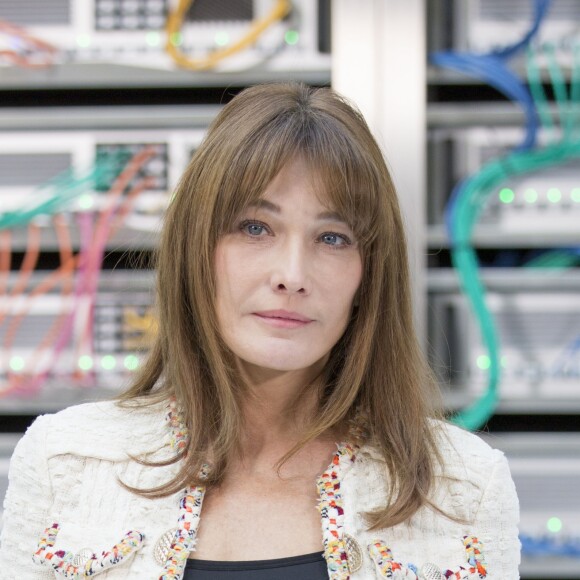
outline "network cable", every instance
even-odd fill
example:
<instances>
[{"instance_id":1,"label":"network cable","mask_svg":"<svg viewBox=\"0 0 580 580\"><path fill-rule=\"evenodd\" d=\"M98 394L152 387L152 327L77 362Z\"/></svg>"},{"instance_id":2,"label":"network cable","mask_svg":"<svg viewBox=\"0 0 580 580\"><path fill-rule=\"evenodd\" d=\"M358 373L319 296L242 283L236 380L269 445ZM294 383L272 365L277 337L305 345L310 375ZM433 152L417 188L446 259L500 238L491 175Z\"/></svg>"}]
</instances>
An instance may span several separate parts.
<instances>
[{"instance_id":1,"label":"network cable","mask_svg":"<svg viewBox=\"0 0 580 580\"><path fill-rule=\"evenodd\" d=\"M527 46L536 35L549 7L549 0L535 0L534 20L529 30L520 41L503 49L484 54L460 54L453 52L442 52L431 54L431 62L437 65L450 68L479 79L494 87L512 100L520 104L525 114L525 135L521 144L507 157L487 164L480 172L458 183L452 191L445 213L445 220L450 241L453 267L457 270L462 290L467 296L479 326L483 342L489 354L488 384L486 392L474 403L453 417L453 421L469 429L477 429L483 426L492 414L497 404L500 369L499 347L494 320L485 302L485 289L478 274L479 266L476 254L471 242L471 232L489 194L509 176L530 170L525 161L531 159L523 154L534 147L539 123L535 101L524 83L511 71L507 68L506 61ZM541 155L537 155L533 162L542 163Z\"/></svg>"},{"instance_id":2,"label":"network cable","mask_svg":"<svg viewBox=\"0 0 580 580\"><path fill-rule=\"evenodd\" d=\"M60 356L72 337L79 311L78 307L82 298L87 305L84 328L78 337L77 348L84 349L92 354L93 312L101 267L106 243L122 223L138 195L152 183L146 178L133 183L134 179L154 153L154 149L146 148L133 156L119 174L117 164L106 163L100 165L98 172L91 172L91 176L110 177L114 179L109 191L105 196L105 208L98 216L96 227L93 222L95 213L86 211L76 212L80 235L80 250L78 255L73 254L69 235L64 220L57 215L53 217L60 249L61 267L29 292L24 306L14 313L4 337L3 351L6 358L10 352L15 335L33 301L62 281L61 297L72 296L72 306L59 315L30 359L37 362L43 350L51 347L51 363L39 372L32 372L32 367L28 368L26 374L7 371L8 383L0 386L0 397L10 393L29 394L38 391L47 378L50 370L55 368ZM31 236L38 233L38 227L31 221L28 226L31 232L24 262L17 281L9 294L12 299L23 293L35 264L34 257L38 255L38 239ZM8 273L10 266L9 229L0 230L0 273ZM56 182L68 184L68 179L61 178ZM76 284L72 282L77 267ZM77 360L82 353L77 350Z\"/></svg>"},{"instance_id":3,"label":"network cable","mask_svg":"<svg viewBox=\"0 0 580 580\"><path fill-rule=\"evenodd\" d=\"M478 276L478 266L475 252L470 242L471 231L488 196L498 185L511 176L535 171L541 168L561 164L580 155L580 142L572 138L574 122L564 82L551 47L547 46L548 67L561 119L564 124L564 137L561 141L541 150L528 152L524 147L515 150L512 154L488 164L476 175L462 182L457 186L448 208L447 220L452 244L452 258L454 267L458 270L463 289L467 295L478 320L484 343L488 350L490 361L487 392L476 403L454 418L457 422L470 428L477 428L484 424L491 414L497 402L497 386L499 379L499 360L497 340L493 319L485 304L485 291ZM553 129L553 124L541 85L539 72L532 51L528 51L528 77L535 105L545 126ZM577 97L579 93L578 84L578 60L576 51L571 94Z\"/></svg>"},{"instance_id":4,"label":"network cable","mask_svg":"<svg viewBox=\"0 0 580 580\"><path fill-rule=\"evenodd\" d=\"M25 29L10 22L4 20L0 20L0 32L12 39L12 43L18 48L16 50L6 49L0 51L0 57L17 66L28 68L42 68L52 66L58 53L58 49L53 45L28 33Z\"/></svg>"},{"instance_id":5,"label":"network cable","mask_svg":"<svg viewBox=\"0 0 580 580\"><path fill-rule=\"evenodd\" d=\"M544 555L549 556L562 556L572 558L580 558L580 538L555 538L547 536L539 537L535 537L525 534L520 534L520 539L522 546L522 554L528 554L536 556Z\"/></svg>"},{"instance_id":6,"label":"network cable","mask_svg":"<svg viewBox=\"0 0 580 580\"><path fill-rule=\"evenodd\" d=\"M177 40L182 38L181 32L187 12L193 3L193 0L179 0L177 7L169 13L166 25L166 41L165 50L176 64L185 69L197 71L212 69L221 61L248 48L257 42L260 36L271 26L277 22L283 20L290 12L292 8L290 0L277 0L271 12L264 17L254 21L247 32L242 38L223 48L212 51L204 58L192 58L180 49Z\"/></svg>"},{"instance_id":7,"label":"network cable","mask_svg":"<svg viewBox=\"0 0 580 580\"><path fill-rule=\"evenodd\" d=\"M523 265L526 268L566 269L580 265L580 248L574 247L569 248L562 248L554 250L546 250L526 261Z\"/></svg>"},{"instance_id":8,"label":"network cable","mask_svg":"<svg viewBox=\"0 0 580 580\"><path fill-rule=\"evenodd\" d=\"M126 164L130 156L125 151L114 154L108 155L95 163L89 171L80 177L75 176L72 167L39 187L32 196L27 196L21 206L14 209L0 211L0 230L26 225L38 216L45 216L69 210L73 201L85 193L93 191L95 183L104 178L109 178L118 174Z\"/></svg>"}]
</instances>

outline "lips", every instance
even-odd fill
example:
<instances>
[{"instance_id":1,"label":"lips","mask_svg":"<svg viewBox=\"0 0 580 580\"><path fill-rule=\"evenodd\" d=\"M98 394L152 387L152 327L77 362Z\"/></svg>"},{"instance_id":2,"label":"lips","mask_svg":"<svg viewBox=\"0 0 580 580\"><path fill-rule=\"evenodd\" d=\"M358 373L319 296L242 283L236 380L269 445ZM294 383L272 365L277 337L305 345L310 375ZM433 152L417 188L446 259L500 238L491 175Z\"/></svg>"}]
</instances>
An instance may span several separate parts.
<instances>
[{"instance_id":1,"label":"lips","mask_svg":"<svg viewBox=\"0 0 580 580\"><path fill-rule=\"evenodd\" d=\"M313 319L303 315L298 312L291 312L287 310L261 310L263 311L253 313L258 319L270 326L273 326L277 328L300 328L314 321Z\"/></svg>"},{"instance_id":2,"label":"lips","mask_svg":"<svg viewBox=\"0 0 580 580\"><path fill-rule=\"evenodd\" d=\"M253 313L260 317L300 322L305 323L311 322L314 320L298 313L289 311L281 310L269 310L267 311L262 311Z\"/></svg>"}]
</instances>

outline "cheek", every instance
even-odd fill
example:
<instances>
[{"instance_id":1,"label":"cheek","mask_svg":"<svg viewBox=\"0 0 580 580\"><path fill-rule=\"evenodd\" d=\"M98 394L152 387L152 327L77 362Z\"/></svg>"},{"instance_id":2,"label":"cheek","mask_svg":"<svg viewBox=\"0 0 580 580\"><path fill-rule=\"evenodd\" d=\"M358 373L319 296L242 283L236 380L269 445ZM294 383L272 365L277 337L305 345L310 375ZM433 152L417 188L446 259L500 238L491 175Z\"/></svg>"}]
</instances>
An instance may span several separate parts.
<instances>
[{"instance_id":1,"label":"cheek","mask_svg":"<svg viewBox=\"0 0 580 580\"><path fill-rule=\"evenodd\" d=\"M232 278L235 278L235 273L231 271L231 267L227 249L224 246L223 242L220 242L216 248L215 259L216 295L216 305L218 317L222 317L225 311L228 310L233 297L231 296L232 286Z\"/></svg>"},{"instance_id":2,"label":"cheek","mask_svg":"<svg viewBox=\"0 0 580 580\"><path fill-rule=\"evenodd\" d=\"M324 283L326 287L326 294L334 297L336 301L346 305L351 303L359 287L362 280L362 264L359 258L335 266L332 272L327 272L323 277Z\"/></svg>"},{"instance_id":3,"label":"cheek","mask_svg":"<svg viewBox=\"0 0 580 580\"><path fill-rule=\"evenodd\" d=\"M259 274L256 270L256 260L248 261L237 248L222 242L216 250L215 259L218 314L235 309L253 289L258 282Z\"/></svg>"}]
</instances>

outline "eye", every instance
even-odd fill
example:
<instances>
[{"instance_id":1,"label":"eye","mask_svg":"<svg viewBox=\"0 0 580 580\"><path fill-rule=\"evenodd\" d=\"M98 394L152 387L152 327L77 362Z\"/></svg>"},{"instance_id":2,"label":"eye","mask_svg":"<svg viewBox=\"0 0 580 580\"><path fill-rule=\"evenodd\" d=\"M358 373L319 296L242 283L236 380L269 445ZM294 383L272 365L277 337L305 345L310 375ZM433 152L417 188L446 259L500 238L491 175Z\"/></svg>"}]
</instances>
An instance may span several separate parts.
<instances>
[{"instance_id":1,"label":"eye","mask_svg":"<svg viewBox=\"0 0 580 580\"><path fill-rule=\"evenodd\" d=\"M351 245L351 240L345 235L332 232L325 232L320 236L320 240L326 245L335 247Z\"/></svg>"},{"instance_id":2,"label":"eye","mask_svg":"<svg viewBox=\"0 0 580 580\"><path fill-rule=\"evenodd\" d=\"M240 224L239 228L245 233L252 237L259 237L265 234L270 233L266 225L260 222L254 221L245 220Z\"/></svg>"}]
</instances>

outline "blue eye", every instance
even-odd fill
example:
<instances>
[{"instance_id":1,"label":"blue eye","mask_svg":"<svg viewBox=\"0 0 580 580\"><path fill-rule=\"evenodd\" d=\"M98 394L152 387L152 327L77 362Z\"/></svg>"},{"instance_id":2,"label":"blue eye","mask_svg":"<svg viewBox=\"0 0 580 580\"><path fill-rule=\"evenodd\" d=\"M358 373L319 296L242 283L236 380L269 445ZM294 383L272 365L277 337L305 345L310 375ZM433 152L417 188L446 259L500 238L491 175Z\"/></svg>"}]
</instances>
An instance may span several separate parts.
<instances>
[{"instance_id":1,"label":"blue eye","mask_svg":"<svg viewBox=\"0 0 580 580\"><path fill-rule=\"evenodd\" d=\"M264 229L263 226L256 224L251 224L247 226L246 225L247 230L250 235L260 235Z\"/></svg>"},{"instance_id":2,"label":"blue eye","mask_svg":"<svg viewBox=\"0 0 580 580\"><path fill-rule=\"evenodd\" d=\"M323 243L330 246L339 246L350 245L351 241L347 237L343 235L331 232L323 233L320 238Z\"/></svg>"},{"instance_id":3,"label":"blue eye","mask_svg":"<svg viewBox=\"0 0 580 580\"><path fill-rule=\"evenodd\" d=\"M266 225L258 222L245 221L240 224L240 229L245 233L253 237L259 237L268 232Z\"/></svg>"}]
</instances>

